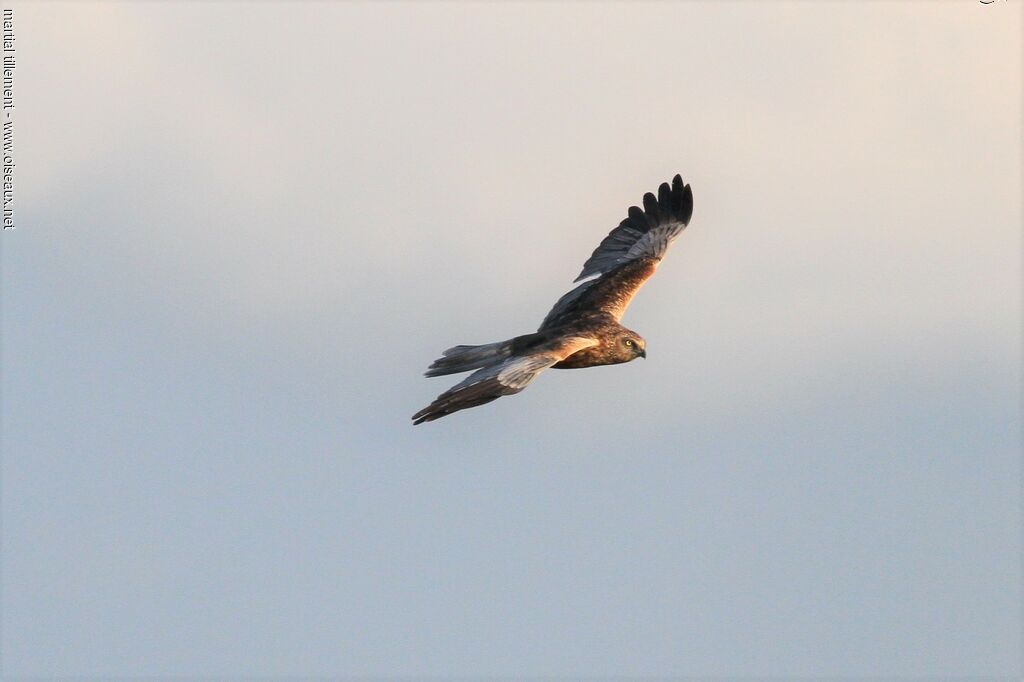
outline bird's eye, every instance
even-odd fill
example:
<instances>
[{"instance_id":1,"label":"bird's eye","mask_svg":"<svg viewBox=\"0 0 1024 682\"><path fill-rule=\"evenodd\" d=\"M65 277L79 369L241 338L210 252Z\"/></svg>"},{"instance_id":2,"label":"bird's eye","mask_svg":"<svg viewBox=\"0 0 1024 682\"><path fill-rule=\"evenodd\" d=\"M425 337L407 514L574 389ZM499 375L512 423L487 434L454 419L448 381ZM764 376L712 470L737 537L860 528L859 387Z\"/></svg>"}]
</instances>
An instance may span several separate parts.
<instances>
[{"instance_id":1,"label":"bird's eye","mask_svg":"<svg viewBox=\"0 0 1024 682\"><path fill-rule=\"evenodd\" d=\"M626 346L631 347L634 345L634 344L633 340L629 339L625 339L625 341L624 342Z\"/></svg>"}]
</instances>

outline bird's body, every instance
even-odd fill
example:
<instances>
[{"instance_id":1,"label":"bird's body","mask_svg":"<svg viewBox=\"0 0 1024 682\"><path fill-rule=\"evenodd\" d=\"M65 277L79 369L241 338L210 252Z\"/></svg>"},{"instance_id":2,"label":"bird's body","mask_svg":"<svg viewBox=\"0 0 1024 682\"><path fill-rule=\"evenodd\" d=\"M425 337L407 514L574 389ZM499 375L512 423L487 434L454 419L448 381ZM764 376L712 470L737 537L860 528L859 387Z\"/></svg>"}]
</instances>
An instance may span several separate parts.
<instances>
[{"instance_id":1,"label":"bird's body","mask_svg":"<svg viewBox=\"0 0 1024 682\"><path fill-rule=\"evenodd\" d=\"M575 352L551 367L557 369L573 369L629 362L638 356L645 357L644 342L639 335L621 325L608 313L595 313L582 318L579 323L563 328L551 329L552 333L570 333L577 336L585 335L597 340L598 344ZM630 346L623 343L626 338L634 342Z\"/></svg>"},{"instance_id":2,"label":"bird's body","mask_svg":"<svg viewBox=\"0 0 1024 682\"><path fill-rule=\"evenodd\" d=\"M496 343L450 348L427 369L426 376L438 376L474 370L473 374L438 397L432 404L412 416L415 424L429 421L521 391L542 371L547 368L570 369L622 363L646 356L646 343L639 335L618 323L624 312L643 283L652 276L669 245L687 225L692 214L692 193L677 174L671 187L663 182L657 198L651 193L644 195L644 210L631 206L627 218L608 234L587 261L577 281L590 277L560 298L535 332Z\"/></svg>"}]
</instances>

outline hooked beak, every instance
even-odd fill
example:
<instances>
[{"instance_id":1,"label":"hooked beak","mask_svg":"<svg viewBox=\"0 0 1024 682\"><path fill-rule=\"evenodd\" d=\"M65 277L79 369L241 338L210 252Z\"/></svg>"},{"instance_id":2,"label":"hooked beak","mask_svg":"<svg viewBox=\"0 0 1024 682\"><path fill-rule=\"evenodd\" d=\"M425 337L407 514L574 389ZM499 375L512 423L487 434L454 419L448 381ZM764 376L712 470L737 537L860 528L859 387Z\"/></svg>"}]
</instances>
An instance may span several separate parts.
<instances>
[{"instance_id":1,"label":"hooked beak","mask_svg":"<svg viewBox=\"0 0 1024 682\"><path fill-rule=\"evenodd\" d=\"M646 359L647 355L646 353L646 349L640 349L638 353L638 356L643 358Z\"/></svg>"}]
</instances>

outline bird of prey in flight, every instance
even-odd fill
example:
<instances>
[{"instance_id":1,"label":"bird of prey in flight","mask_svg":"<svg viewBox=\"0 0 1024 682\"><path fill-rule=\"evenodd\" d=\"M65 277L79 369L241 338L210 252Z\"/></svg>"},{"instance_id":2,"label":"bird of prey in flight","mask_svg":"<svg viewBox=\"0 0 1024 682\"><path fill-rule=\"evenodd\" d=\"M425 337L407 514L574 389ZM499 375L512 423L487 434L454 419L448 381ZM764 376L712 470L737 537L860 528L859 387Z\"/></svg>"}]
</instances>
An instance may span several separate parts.
<instances>
[{"instance_id":1,"label":"bird of prey in flight","mask_svg":"<svg viewBox=\"0 0 1024 682\"><path fill-rule=\"evenodd\" d=\"M657 198L650 192L643 196L643 210L635 206L629 208L627 217L605 237L586 262L576 281L585 280L560 298L545 318L536 332L489 344L453 346L432 363L425 374L430 377L476 370L413 416L414 424L430 421L522 391L536 376L549 367L564 369L623 363L646 355L646 344L642 336L618 323L639 288L652 276L671 243L689 223L693 208L692 190L676 174L670 187L667 182L660 185Z\"/></svg>"}]
</instances>

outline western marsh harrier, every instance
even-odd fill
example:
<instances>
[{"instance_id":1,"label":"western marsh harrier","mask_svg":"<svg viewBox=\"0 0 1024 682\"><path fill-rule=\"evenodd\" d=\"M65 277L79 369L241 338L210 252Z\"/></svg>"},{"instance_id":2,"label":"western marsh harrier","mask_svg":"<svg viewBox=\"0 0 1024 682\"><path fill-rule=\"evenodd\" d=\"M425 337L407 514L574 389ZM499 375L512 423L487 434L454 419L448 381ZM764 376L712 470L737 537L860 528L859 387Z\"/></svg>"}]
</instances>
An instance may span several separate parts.
<instances>
[{"instance_id":1,"label":"western marsh harrier","mask_svg":"<svg viewBox=\"0 0 1024 682\"><path fill-rule=\"evenodd\" d=\"M586 280L560 298L535 332L499 342L481 345L461 345L450 348L427 369L426 376L431 377L476 370L464 380L443 393L431 404L413 415L414 424L430 421L522 391L534 378L547 368L579 368L627 362L646 355L644 339L618 322L639 288L652 276L671 243L689 223L693 208L691 188L676 174L671 186L661 183L657 197L650 193L643 196L643 210L635 206L629 208L627 217L605 237L586 262L576 281Z\"/></svg>"}]
</instances>

